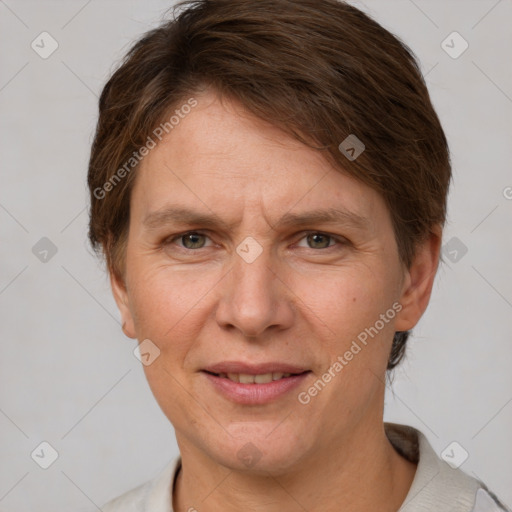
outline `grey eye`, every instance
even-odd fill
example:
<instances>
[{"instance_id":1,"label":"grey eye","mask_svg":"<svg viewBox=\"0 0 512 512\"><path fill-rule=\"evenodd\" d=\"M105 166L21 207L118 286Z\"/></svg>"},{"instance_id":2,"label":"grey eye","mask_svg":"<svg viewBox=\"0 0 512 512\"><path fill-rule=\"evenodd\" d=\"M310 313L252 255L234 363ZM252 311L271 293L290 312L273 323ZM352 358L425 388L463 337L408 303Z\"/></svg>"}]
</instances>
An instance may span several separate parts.
<instances>
[{"instance_id":1,"label":"grey eye","mask_svg":"<svg viewBox=\"0 0 512 512\"><path fill-rule=\"evenodd\" d=\"M184 247L188 249L196 249L204 247L205 243L206 236L202 234L198 233L188 233L181 236L180 239L182 242Z\"/></svg>"},{"instance_id":2,"label":"grey eye","mask_svg":"<svg viewBox=\"0 0 512 512\"><path fill-rule=\"evenodd\" d=\"M310 234L306 237L308 244L311 248L325 248L329 247L332 237L328 235L320 233L313 233L315 234Z\"/></svg>"}]
</instances>

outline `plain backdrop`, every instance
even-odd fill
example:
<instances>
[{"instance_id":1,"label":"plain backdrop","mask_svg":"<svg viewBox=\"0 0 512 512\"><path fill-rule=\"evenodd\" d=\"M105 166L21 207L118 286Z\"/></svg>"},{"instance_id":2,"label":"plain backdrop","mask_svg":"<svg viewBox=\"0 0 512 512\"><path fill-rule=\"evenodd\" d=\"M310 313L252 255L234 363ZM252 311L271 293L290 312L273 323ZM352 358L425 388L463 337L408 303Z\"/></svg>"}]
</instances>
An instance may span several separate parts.
<instances>
[{"instance_id":1,"label":"plain backdrop","mask_svg":"<svg viewBox=\"0 0 512 512\"><path fill-rule=\"evenodd\" d=\"M110 73L135 39L157 24L172 2L157 0L120 1L80 0L58 1L0 0L0 163L2 172L0 194L0 323L2 336L0 366L0 511L25 512L36 510L57 512L97 510L106 501L156 475L177 453L174 433L148 388L140 363L133 355L136 342L124 337L103 267L88 247L86 169L97 112L97 96ZM410 0L368 1L353 3L374 16L380 23L404 40L418 56L434 103L451 145L454 179L449 199L449 220L444 234L445 260L438 274L431 304L409 344L407 360L396 373L386 399L385 420L409 424L423 431L439 454L454 440L469 454L461 469L485 481L508 505L512 505L512 274L512 172L512 87L511 46L512 0ZM39 465L54 453L59 457L46 470ZM40 54L55 45L59 47L45 59ZM453 56L466 44L470 45L457 59Z\"/></svg>"}]
</instances>

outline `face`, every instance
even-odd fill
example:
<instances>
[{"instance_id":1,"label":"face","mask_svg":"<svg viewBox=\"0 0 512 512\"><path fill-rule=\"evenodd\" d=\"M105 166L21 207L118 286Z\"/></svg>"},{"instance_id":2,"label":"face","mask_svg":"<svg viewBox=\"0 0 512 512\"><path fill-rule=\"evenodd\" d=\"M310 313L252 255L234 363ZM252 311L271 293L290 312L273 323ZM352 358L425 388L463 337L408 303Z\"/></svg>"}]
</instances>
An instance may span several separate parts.
<instances>
[{"instance_id":1,"label":"face","mask_svg":"<svg viewBox=\"0 0 512 512\"><path fill-rule=\"evenodd\" d=\"M427 305L437 260L438 241L433 237L419 248L414 264L408 270L401 265L389 212L378 193L331 166L319 152L306 147L265 122L251 117L240 105L206 94L197 97L198 105L142 160L132 193L124 280L112 278L113 290L122 315L125 333L161 353L144 368L148 382L161 408L175 428L180 450L199 453L229 468L282 472L332 449L338 439L346 439L361 426L382 422L383 380L394 331L411 329Z\"/></svg>"}]
</instances>

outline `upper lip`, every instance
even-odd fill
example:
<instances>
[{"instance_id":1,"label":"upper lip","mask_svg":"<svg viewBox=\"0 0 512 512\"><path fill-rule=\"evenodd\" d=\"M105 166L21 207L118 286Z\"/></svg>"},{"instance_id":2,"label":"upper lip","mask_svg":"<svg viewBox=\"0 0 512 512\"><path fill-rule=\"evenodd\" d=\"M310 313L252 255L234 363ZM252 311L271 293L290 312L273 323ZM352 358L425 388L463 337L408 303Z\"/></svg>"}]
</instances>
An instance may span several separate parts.
<instances>
[{"instance_id":1,"label":"upper lip","mask_svg":"<svg viewBox=\"0 0 512 512\"><path fill-rule=\"evenodd\" d=\"M279 362L271 362L255 364L250 364L237 361L223 361L203 368L203 371L207 371L214 374L229 373L255 375L280 372L283 373L299 374L309 370L303 366L295 365Z\"/></svg>"}]
</instances>

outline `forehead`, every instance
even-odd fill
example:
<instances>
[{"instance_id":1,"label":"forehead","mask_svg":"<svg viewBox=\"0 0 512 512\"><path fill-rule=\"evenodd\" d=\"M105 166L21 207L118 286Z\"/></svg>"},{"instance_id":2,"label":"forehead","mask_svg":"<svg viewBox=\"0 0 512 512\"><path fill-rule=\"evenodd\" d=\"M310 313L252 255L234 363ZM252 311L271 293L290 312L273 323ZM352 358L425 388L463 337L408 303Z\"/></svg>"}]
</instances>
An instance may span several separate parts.
<instances>
[{"instance_id":1,"label":"forehead","mask_svg":"<svg viewBox=\"0 0 512 512\"><path fill-rule=\"evenodd\" d=\"M362 219L383 215L384 202L375 191L333 166L320 152L304 145L270 123L254 117L239 104L225 99L221 100L211 93L196 97L197 103L144 159L139 167L132 197L132 205L145 219L149 213L163 210L173 204L181 208L192 205L204 213L231 212L233 221L248 210L258 216L264 211L271 218L292 210L301 211L323 207L330 209L343 209Z\"/></svg>"}]
</instances>

